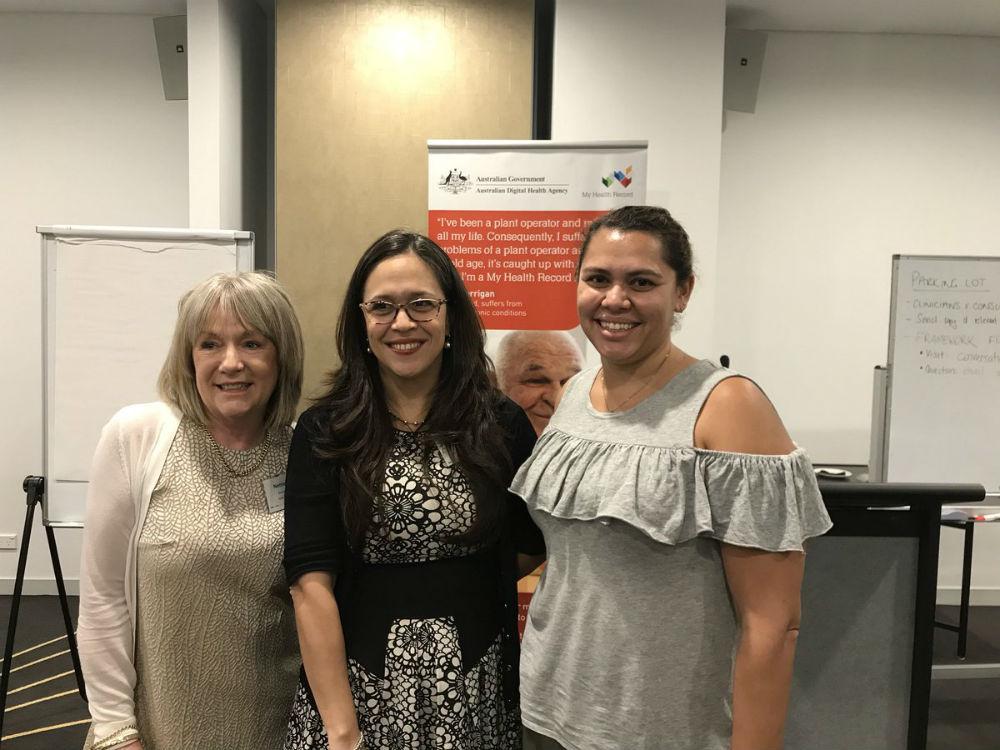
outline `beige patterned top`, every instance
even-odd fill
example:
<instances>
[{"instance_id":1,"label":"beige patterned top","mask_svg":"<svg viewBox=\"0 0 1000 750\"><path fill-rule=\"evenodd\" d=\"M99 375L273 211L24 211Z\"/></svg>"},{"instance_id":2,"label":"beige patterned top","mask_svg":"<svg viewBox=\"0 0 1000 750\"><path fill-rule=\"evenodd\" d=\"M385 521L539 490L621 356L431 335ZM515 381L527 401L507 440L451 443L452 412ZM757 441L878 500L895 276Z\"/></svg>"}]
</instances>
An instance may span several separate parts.
<instances>
[{"instance_id":1,"label":"beige patterned top","mask_svg":"<svg viewBox=\"0 0 1000 750\"><path fill-rule=\"evenodd\" d=\"M293 612L281 563L283 547L283 513L269 512L262 481L285 472L291 429L275 434L262 464L246 477L237 478L221 462L214 444L200 426L185 418L181 423L153 495L138 544L137 569L138 573L136 663L136 714L144 750L191 748L238 750L277 750L283 743L289 709L297 681L299 662ZM238 471L258 463L263 446L244 451L221 450L228 465Z\"/></svg>"}]
</instances>

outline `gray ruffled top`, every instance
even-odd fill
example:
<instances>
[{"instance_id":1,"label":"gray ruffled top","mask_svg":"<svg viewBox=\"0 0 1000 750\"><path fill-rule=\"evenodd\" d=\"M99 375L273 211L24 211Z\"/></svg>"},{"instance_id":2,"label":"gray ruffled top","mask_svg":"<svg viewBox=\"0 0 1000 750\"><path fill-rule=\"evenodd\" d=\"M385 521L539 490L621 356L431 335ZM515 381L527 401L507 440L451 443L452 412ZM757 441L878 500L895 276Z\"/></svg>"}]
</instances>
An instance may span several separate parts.
<instances>
[{"instance_id":1,"label":"gray ruffled top","mask_svg":"<svg viewBox=\"0 0 1000 750\"><path fill-rule=\"evenodd\" d=\"M511 489L526 499L530 509L558 518L584 520L614 519L630 524L654 541L677 545L702 534L727 543L773 551L801 550L804 539L825 533L831 525L819 492L810 460L801 447L786 455L759 455L703 450L692 445L694 425L705 399L720 380L736 375L703 360L682 371L658 393L626 412L602 413L590 406L588 392L596 374L593 370L579 374L566 389L565 402L539 440L533 454L516 475Z\"/></svg>"},{"instance_id":2,"label":"gray ruffled top","mask_svg":"<svg viewBox=\"0 0 1000 750\"><path fill-rule=\"evenodd\" d=\"M718 542L773 551L802 550L804 541L832 527L805 451L799 447L787 455L755 455L704 450L693 446L694 424L714 386L735 373L702 360L681 371L659 391L627 411L606 413L594 410L588 398L597 370L584 371L568 383L558 410L510 488L525 499L533 518L545 535L549 561L529 610L522 649L522 714L526 726L578 750L618 747L640 750L666 748L728 749L731 730L731 675L738 625L728 592Z\"/></svg>"}]
</instances>

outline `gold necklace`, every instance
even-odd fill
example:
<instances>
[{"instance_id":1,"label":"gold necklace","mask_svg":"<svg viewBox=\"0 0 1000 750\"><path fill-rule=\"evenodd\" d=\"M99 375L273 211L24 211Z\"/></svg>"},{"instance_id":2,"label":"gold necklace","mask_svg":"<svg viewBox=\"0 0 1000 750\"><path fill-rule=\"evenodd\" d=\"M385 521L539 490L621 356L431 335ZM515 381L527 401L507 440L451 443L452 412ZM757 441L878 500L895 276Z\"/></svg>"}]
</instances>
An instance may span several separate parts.
<instances>
[{"instance_id":1,"label":"gold necklace","mask_svg":"<svg viewBox=\"0 0 1000 750\"><path fill-rule=\"evenodd\" d=\"M203 430L209 439L210 444L213 448L217 458L230 475L235 478L243 478L248 476L260 468L266 458L271 445L271 436L269 431L265 433L264 439L260 445L260 454L251 466L245 469L239 470L232 467L226 459L218 442L205 425L201 424Z\"/></svg>"},{"instance_id":2,"label":"gold necklace","mask_svg":"<svg viewBox=\"0 0 1000 750\"><path fill-rule=\"evenodd\" d=\"M603 366L599 373L605 405L609 412L615 412L619 410L642 392L650 383L660 371L669 358L672 352L672 344L671 344L665 357L661 361L651 375L644 380L638 389L614 407L610 404Z\"/></svg>"},{"instance_id":3,"label":"gold necklace","mask_svg":"<svg viewBox=\"0 0 1000 750\"><path fill-rule=\"evenodd\" d=\"M419 429L420 426L424 424L425 420L417 421L412 421L406 420L397 415L390 410L386 409L392 418L406 426L411 427L410 431L413 432Z\"/></svg>"}]
</instances>

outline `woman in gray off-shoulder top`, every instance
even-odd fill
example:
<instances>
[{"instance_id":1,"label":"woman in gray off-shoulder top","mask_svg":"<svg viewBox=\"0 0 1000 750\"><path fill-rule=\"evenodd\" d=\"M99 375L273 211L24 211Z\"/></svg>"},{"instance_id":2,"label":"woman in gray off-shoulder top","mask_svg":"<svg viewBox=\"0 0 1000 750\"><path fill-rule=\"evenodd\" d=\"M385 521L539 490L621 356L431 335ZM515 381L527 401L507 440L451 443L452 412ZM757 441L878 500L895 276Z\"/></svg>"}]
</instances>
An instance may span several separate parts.
<instances>
[{"instance_id":1,"label":"woman in gray off-shoulder top","mask_svg":"<svg viewBox=\"0 0 1000 750\"><path fill-rule=\"evenodd\" d=\"M583 371L568 383L558 410L511 487L524 497L545 538L549 561L528 612L521 661L521 691L526 750L776 750L781 747L799 621L805 540L831 528L807 455L792 443L772 405L754 382L680 351L670 340L675 317L687 306L694 286L690 245L684 229L662 208L632 206L618 209L595 221L585 235L579 259L578 305L582 329L601 356L601 368Z\"/></svg>"}]
</instances>

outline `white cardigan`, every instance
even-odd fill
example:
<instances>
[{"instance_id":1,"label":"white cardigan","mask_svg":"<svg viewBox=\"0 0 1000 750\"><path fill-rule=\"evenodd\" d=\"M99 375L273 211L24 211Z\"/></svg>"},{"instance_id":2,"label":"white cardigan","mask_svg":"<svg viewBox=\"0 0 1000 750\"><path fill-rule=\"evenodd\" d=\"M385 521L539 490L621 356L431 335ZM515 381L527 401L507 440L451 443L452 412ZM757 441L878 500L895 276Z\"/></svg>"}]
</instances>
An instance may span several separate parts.
<instances>
[{"instance_id":1,"label":"white cardigan","mask_svg":"<svg viewBox=\"0 0 1000 750\"><path fill-rule=\"evenodd\" d=\"M80 602L77 637L96 742L136 722L134 700L136 677L134 662L137 578L136 573L137 544L152 494L180 423L180 415L164 402L128 406L116 413L103 429L94 457L87 496L80 577Z\"/></svg>"}]
</instances>

